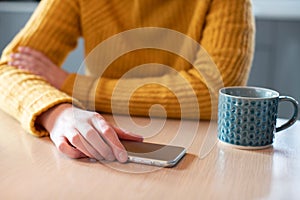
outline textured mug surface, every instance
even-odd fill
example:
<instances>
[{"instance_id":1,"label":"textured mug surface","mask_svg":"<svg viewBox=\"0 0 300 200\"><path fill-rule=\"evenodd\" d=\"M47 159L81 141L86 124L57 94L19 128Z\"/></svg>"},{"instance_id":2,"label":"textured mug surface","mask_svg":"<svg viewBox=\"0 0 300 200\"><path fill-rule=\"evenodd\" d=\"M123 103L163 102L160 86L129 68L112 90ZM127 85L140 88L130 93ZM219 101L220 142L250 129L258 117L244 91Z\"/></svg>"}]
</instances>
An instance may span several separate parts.
<instances>
[{"instance_id":1,"label":"textured mug surface","mask_svg":"<svg viewBox=\"0 0 300 200\"><path fill-rule=\"evenodd\" d=\"M281 128L279 131L284 129L293 124L296 120L298 113L297 101L290 97L281 97L278 92L269 89L253 87L227 87L229 88L224 88L219 91L218 120L218 136L219 140L227 144L233 145L239 148L252 149L256 149L265 148L272 145L275 131L276 133L276 122L278 110L278 105L281 100L289 101L293 103L294 107L294 113L293 118L289 120L289 124L286 123L284 128Z\"/></svg>"}]
</instances>

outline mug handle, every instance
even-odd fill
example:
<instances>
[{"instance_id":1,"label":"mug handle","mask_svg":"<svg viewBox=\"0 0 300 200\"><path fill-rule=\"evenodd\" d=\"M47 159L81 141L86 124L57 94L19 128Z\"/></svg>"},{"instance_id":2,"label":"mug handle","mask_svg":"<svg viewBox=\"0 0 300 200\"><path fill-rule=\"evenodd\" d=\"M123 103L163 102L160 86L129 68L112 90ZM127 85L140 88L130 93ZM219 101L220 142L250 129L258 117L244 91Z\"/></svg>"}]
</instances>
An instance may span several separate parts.
<instances>
[{"instance_id":1,"label":"mug handle","mask_svg":"<svg viewBox=\"0 0 300 200\"><path fill-rule=\"evenodd\" d=\"M297 120L298 114L298 103L294 98L287 96L279 96L279 103L285 101L291 102L293 104L294 108L294 113L292 117L285 123L279 127L276 127L276 132L282 131L283 130L289 127L294 124Z\"/></svg>"}]
</instances>

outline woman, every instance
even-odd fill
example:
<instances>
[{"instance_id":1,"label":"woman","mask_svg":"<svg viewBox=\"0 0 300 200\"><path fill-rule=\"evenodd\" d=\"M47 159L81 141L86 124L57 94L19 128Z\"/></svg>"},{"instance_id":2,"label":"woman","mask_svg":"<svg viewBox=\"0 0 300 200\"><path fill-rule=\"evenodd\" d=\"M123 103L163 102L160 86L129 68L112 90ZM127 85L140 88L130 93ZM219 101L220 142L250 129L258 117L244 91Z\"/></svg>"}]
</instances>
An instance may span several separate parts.
<instances>
[{"instance_id":1,"label":"woman","mask_svg":"<svg viewBox=\"0 0 300 200\"><path fill-rule=\"evenodd\" d=\"M108 123L101 115L91 111L84 110L83 106L90 108L89 102L99 112L112 112L111 104L114 88L121 77L136 66L147 63L160 63L170 66L188 81L197 97L201 119L210 119L212 114L210 92L204 79L198 74L193 66L185 60L171 53L155 49L139 49L125 54L115 61L96 79L69 73L60 68L63 61L69 52L75 48L79 37L83 37L85 42L85 54L89 55L97 46L110 37L128 30L146 27L159 27L179 32L197 41L209 54L215 63L221 75L225 86L246 84L253 56L254 24L250 0L234 0L230 1L218 0L197 1L191 0L162 1L158 0L137 0L133 1L103 0L42 0L38 7L26 25L6 48L2 55L0 65L0 93L1 108L21 122L24 128L29 132L37 136L44 136L48 134L59 150L70 157L77 158L86 156L97 159L116 160L124 163L127 159L127 154L118 138L142 141L142 137L125 131ZM166 109L168 117L181 117L180 106L173 93L169 89L158 84L151 83L137 89L130 98L128 111L133 115L148 115L149 108L154 104L160 104ZM180 97L189 102L190 94L180 88L178 76L171 73L163 73L155 68L148 67L148 72L164 86L164 81L179 91ZM139 84L143 78L137 77L127 79L122 83L125 92L127 85ZM118 94L116 105L120 105L120 113L124 112L121 105L129 100ZM87 88L80 89L76 88L76 80L85 80ZM88 76L98 72L97 66L93 65L88 69ZM195 51L194 66L201 62L201 57ZM186 112L192 114L187 117L199 117L193 115L193 110L187 108ZM74 120L73 115L75 111L78 115L78 119Z\"/></svg>"}]
</instances>

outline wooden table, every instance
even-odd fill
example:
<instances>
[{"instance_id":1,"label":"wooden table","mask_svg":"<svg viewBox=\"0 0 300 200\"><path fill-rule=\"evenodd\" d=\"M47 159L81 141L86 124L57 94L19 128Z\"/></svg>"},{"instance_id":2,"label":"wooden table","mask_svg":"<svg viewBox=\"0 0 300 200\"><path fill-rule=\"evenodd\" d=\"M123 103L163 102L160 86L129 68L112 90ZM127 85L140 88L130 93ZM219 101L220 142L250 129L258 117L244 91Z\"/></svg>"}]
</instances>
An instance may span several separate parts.
<instances>
[{"instance_id":1,"label":"wooden table","mask_svg":"<svg viewBox=\"0 0 300 200\"><path fill-rule=\"evenodd\" d=\"M209 122L200 122L198 131L192 146L188 149L188 153L178 165L173 168L157 168L134 164L119 164L115 162L109 165L103 164L85 159L78 160L70 159L58 152L48 137L42 138L37 138L24 132L17 121L0 111L0 125L1 129L0 140L0 199L4 200L11 199L96 199L219 199L300 199L300 123L298 122L292 127L276 135L276 140L273 147L264 150L252 151L232 149L217 143L208 154L202 158L197 157L208 130ZM149 141L163 140L171 135L178 126L180 120L168 120L158 137L148 138ZM134 169L146 172L136 173L122 172L116 168L125 170ZM147 119L139 118L134 120L139 124L147 123ZM186 130L187 135L192 130ZM111 120L110 116L105 116Z\"/></svg>"}]
</instances>

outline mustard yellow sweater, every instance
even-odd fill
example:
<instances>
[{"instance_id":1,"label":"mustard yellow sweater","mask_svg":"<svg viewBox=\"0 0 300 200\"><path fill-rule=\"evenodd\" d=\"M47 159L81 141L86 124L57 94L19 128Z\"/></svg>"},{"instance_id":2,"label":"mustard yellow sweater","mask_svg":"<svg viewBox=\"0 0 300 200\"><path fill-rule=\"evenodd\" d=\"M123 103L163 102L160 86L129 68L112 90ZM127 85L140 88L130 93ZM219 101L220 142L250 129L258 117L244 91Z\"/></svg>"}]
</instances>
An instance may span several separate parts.
<instances>
[{"instance_id":1,"label":"mustard yellow sweater","mask_svg":"<svg viewBox=\"0 0 300 200\"><path fill-rule=\"evenodd\" d=\"M28 46L44 53L56 64L60 66L70 51L75 48L80 37L84 38L85 56L92 54L95 47L110 37L127 30L145 27L160 27L176 31L185 35L196 41L207 51L219 70L224 86L235 85L246 85L253 55L254 25L250 0L115 0L42 0L38 7L26 25L16 36L3 52L0 63L0 107L18 120L27 131L38 136L43 136L49 134L35 124L36 117L54 105L65 102L73 103L77 100L90 109L94 108L100 112L112 112L112 95L114 95L113 112L126 113L128 108L132 115L148 116L149 108L154 104L161 104L166 110L168 117L181 117L181 107L180 102L194 102L190 99L196 95L199 105L200 119L209 119L212 113L211 106L213 102L205 80L192 65L204 65L207 74L214 76L214 69L210 71L210 67L196 51L192 64L175 53L153 48L137 49L122 55L109 65L100 77L99 72L103 66L95 65L87 65L86 72L88 76L70 74L60 90L54 88L41 78L14 68L7 65L11 53L16 52L18 46ZM162 72L160 68L145 65L142 71L149 76L144 83L145 78L138 76L128 77L119 84L118 79L135 67L146 63L159 63L173 68L178 73ZM199 117L194 115L193 106L184 106L185 112L191 114L187 117ZM193 92L184 88L181 81L182 77L192 86ZM116 84L120 85L119 93L113 93ZM119 50L117 45L108 50L113 52ZM159 42L163 42L165 36L161 36ZM126 91L131 92L129 100Z\"/></svg>"}]
</instances>

